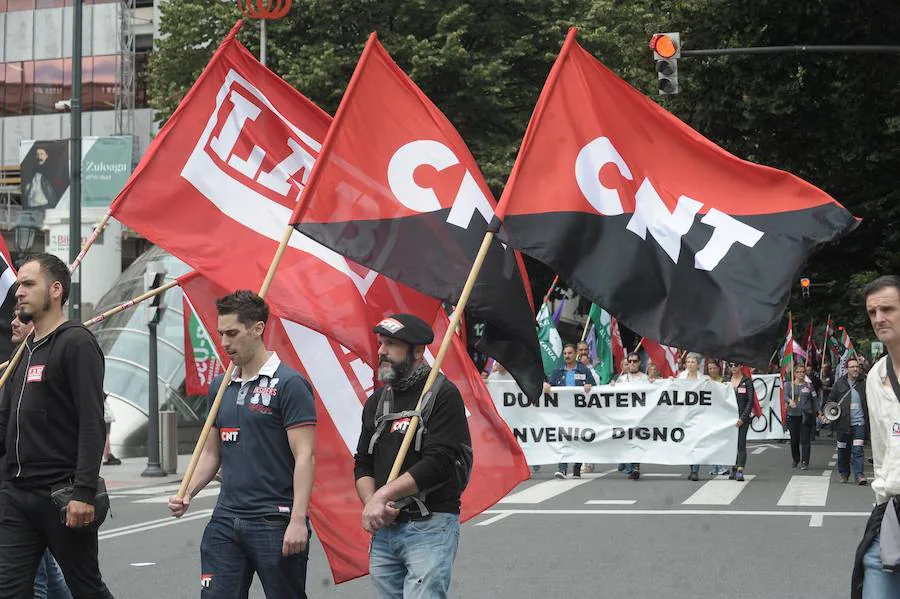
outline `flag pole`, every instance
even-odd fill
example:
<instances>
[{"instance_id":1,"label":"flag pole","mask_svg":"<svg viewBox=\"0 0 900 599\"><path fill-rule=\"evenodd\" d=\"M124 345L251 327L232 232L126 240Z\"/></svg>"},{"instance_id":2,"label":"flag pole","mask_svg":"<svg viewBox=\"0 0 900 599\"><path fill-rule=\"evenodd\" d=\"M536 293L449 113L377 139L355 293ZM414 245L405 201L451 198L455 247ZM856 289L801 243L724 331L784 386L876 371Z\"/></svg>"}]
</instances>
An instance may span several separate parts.
<instances>
[{"instance_id":1,"label":"flag pole","mask_svg":"<svg viewBox=\"0 0 900 599\"><path fill-rule=\"evenodd\" d=\"M95 228L91 235L86 241L84 246L79 253L73 263L68 266L70 275L77 270L86 254L98 237L105 228L111 216L111 212L108 211ZM0 390L5 385L20 360L26 346L24 339L11 359L6 362L6 369L0 379Z\"/></svg>"},{"instance_id":2,"label":"flag pole","mask_svg":"<svg viewBox=\"0 0 900 599\"><path fill-rule=\"evenodd\" d=\"M634 350L632 351L635 353L637 353L642 345L644 338L643 336L639 341Z\"/></svg>"},{"instance_id":3,"label":"flag pole","mask_svg":"<svg viewBox=\"0 0 900 599\"><path fill-rule=\"evenodd\" d=\"M829 328L831 323L830 312L826 321L826 325L824 333L824 338L822 348L822 355L820 363L820 372L819 374L821 379L824 373L825 356L828 352L828 336Z\"/></svg>"},{"instance_id":4,"label":"flag pole","mask_svg":"<svg viewBox=\"0 0 900 599\"><path fill-rule=\"evenodd\" d=\"M188 466L176 495L179 499L184 497L193 475L217 414L225 391L232 376L235 367L233 362L229 361L213 402L210 408ZM293 225L289 224L286 228L277 250L258 294L262 299L267 294L278 266L283 256L294 230ZM448 331L453 334L452 329Z\"/></svg>"},{"instance_id":5,"label":"flag pole","mask_svg":"<svg viewBox=\"0 0 900 599\"><path fill-rule=\"evenodd\" d=\"M543 299L542 305L548 302L550 297L556 286L559 278L558 273L554 278Z\"/></svg>"},{"instance_id":6,"label":"flag pole","mask_svg":"<svg viewBox=\"0 0 900 599\"><path fill-rule=\"evenodd\" d=\"M486 233L464 286L450 323L445 333L439 350L426 381L415 410L417 412L421 409L424 397L430 390L440 372L440 368L452 342L455 329L463 312L482 266L490 248L496 232L490 229ZM400 474L400 470L405 459L419 424L419 416L413 416L410 421L400 448L394 462L387 481L389 483L396 479Z\"/></svg>"},{"instance_id":7,"label":"flag pole","mask_svg":"<svg viewBox=\"0 0 900 599\"><path fill-rule=\"evenodd\" d=\"M811 351L811 345L805 348L806 354L804 366L809 366L810 355ZM810 329L809 340L812 345L813 338L814 324L814 320L813 319L810 324Z\"/></svg>"},{"instance_id":8,"label":"flag pole","mask_svg":"<svg viewBox=\"0 0 900 599\"><path fill-rule=\"evenodd\" d=\"M580 342L584 342L588 333L590 324L591 324L590 313L589 313L584 326L583 331L581 335Z\"/></svg>"}]
</instances>

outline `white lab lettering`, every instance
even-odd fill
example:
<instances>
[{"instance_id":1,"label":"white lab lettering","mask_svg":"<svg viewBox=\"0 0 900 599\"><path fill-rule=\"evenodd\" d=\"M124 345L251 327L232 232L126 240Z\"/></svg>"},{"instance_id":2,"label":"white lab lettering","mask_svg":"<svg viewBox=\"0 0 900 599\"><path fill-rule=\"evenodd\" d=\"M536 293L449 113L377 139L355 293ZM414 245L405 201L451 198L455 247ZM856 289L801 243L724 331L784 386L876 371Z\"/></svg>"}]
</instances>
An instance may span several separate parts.
<instances>
[{"instance_id":1,"label":"white lab lettering","mask_svg":"<svg viewBox=\"0 0 900 599\"><path fill-rule=\"evenodd\" d=\"M258 183L286 197L292 188L288 181L293 179L294 175L302 168L303 172L299 186L305 185L315 161L314 157L292 138L288 138L287 143L292 151L287 157L270 171L261 173L258 178Z\"/></svg>"}]
</instances>

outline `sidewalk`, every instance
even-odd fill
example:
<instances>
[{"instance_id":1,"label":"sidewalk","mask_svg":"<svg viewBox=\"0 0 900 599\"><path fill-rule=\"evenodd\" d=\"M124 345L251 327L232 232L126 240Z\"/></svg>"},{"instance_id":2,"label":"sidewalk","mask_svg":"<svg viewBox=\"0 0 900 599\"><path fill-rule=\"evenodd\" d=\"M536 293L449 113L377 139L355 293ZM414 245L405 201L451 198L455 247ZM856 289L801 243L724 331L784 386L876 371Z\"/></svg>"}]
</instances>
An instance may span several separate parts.
<instances>
[{"instance_id":1,"label":"sidewalk","mask_svg":"<svg viewBox=\"0 0 900 599\"><path fill-rule=\"evenodd\" d=\"M142 477L141 473L147 468L147 457L127 458L122 458L122 464L117 466L101 465L100 475L106 480L107 487L110 491L131 488L158 486L166 484L180 483L190 461L191 454L178 455L178 466L177 473L161 477Z\"/></svg>"}]
</instances>

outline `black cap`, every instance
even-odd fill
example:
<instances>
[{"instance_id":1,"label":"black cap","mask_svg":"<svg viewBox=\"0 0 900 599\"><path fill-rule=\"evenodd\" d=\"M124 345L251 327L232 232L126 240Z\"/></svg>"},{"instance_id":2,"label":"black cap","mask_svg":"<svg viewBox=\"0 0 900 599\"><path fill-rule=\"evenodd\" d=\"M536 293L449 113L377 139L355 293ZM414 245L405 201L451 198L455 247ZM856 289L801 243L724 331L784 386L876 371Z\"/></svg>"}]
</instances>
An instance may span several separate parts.
<instances>
[{"instance_id":1,"label":"black cap","mask_svg":"<svg viewBox=\"0 0 900 599\"><path fill-rule=\"evenodd\" d=\"M434 340L434 334L431 328L426 322L415 316L401 313L393 315L379 322L373 329L375 333L414 345L428 345Z\"/></svg>"}]
</instances>

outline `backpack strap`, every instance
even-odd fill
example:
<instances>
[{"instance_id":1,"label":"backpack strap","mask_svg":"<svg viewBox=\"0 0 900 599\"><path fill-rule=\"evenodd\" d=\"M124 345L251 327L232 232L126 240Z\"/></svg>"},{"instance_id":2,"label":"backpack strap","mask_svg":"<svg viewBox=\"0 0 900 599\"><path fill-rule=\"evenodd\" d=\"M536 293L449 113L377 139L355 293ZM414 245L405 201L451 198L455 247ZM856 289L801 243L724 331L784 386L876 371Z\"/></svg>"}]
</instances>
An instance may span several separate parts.
<instances>
[{"instance_id":1,"label":"backpack strap","mask_svg":"<svg viewBox=\"0 0 900 599\"><path fill-rule=\"evenodd\" d=\"M422 399L419 412L420 422L416 432L414 450L421 453L422 445L422 440L427 431L427 424L434 409L435 399L438 393L446 382L446 378L443 373L439 373L431 387Z\"/></svg>"},{"instance_id":2,"label":"backpack strap","mask_svg":"<svg viewBox=\"0 0 900 599\"><path fill-rule=\"evenodd\" d=\"M894 369L890 355L889 353L886 359L886 365L887 374L889 379L896 398L900 402L900 382L898 382L898 378Z\"/></svg>"}]
</instances>

